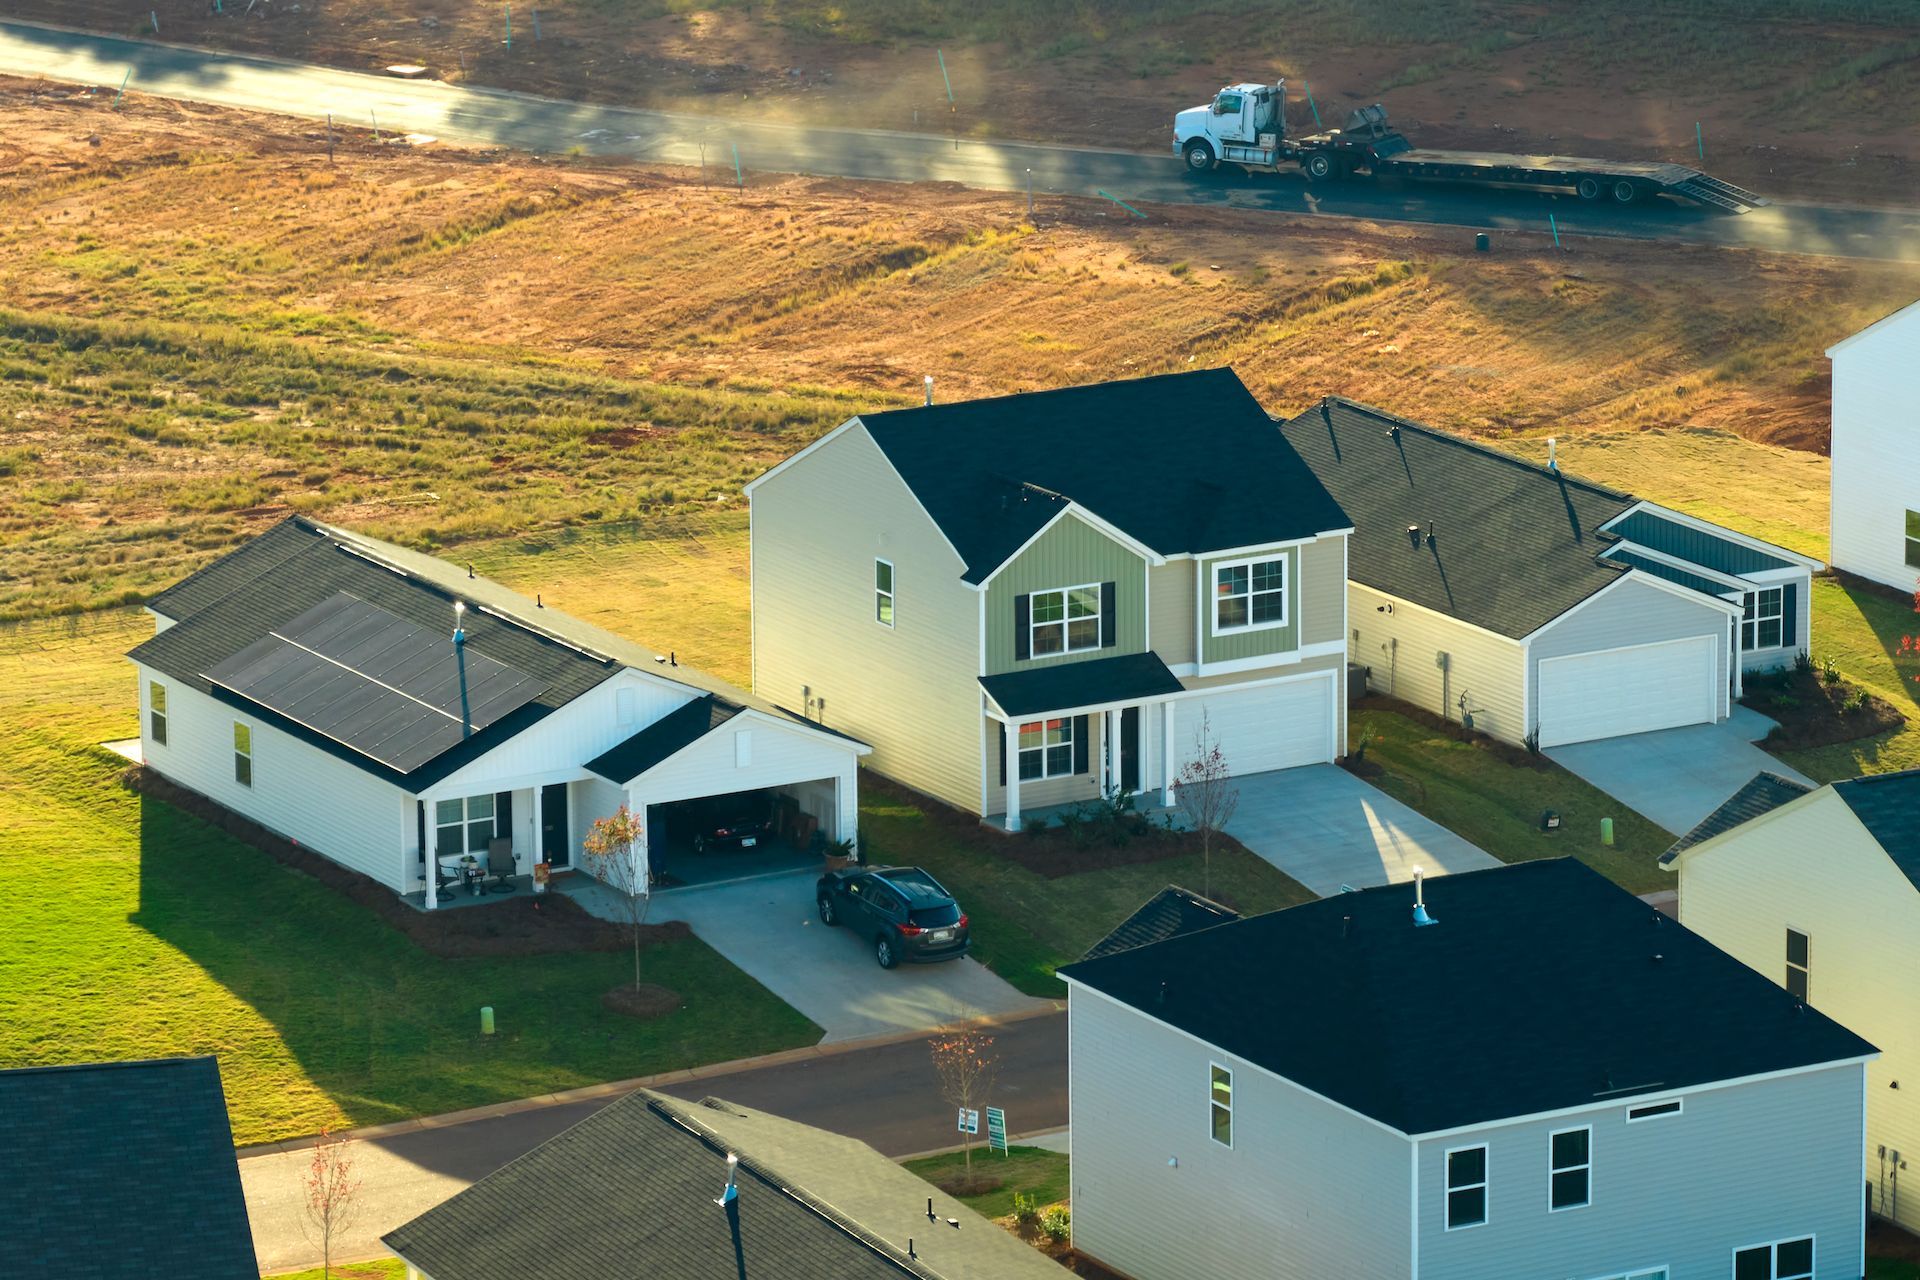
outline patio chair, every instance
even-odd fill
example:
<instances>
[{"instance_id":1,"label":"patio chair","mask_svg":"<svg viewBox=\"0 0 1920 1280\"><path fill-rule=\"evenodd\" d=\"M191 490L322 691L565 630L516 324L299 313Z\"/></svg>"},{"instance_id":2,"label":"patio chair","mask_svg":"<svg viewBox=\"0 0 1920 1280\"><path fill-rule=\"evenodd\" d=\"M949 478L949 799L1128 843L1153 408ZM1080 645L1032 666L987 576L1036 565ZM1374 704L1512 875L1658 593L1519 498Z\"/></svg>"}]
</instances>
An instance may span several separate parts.
<instances>
[{"instance_id":1,"label":"patio chair","mask_svg":"<svg viewBox=\"0 0 1920 1280\"><path fill-rule=\"evenodd\" d=\"M508 893L516 891L517 886L512 882L517 873L517 863L509 838L495 838L488 843L487 872L494 880L488 891L494 893Z\"/></svg>"},{"instance_id":2,"label":"patio chair","mask_svg":"<svg viewBox=\"0 0 1920 1280\"><path fill-rule=\"evenodd\" d=\"M434 874L437 882L437 893L442 900L466 888L465 877L457 872L451 872L439 864L437 857L433 863Z\"/></svg>"}]
</instances>

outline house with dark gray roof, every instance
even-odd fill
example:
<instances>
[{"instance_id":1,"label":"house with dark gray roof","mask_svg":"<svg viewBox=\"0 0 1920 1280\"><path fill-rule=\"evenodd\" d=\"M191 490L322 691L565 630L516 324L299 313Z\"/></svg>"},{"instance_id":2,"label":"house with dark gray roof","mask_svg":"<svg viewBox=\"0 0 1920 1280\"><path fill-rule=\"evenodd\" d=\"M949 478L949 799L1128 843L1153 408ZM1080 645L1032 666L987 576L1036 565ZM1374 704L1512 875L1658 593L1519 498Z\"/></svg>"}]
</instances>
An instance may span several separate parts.
<instances>
[{"instance_id":1,"label":"house with dark gray roof","mask_svg":"<svg viewBox=\"0 0 1920 1280\"><path fill-rule=\"evenodd\" d=\"M125 1280L129 1277L193 1276L213 1280L255 1280L258 1268L217 1062L211 1057L178 1058L0 1070L0 1275L78 1280Z\"/></svg>"},{"instance_id":2,"label":"house with dark gray roof","mask_svg":"<svg viewBox=\"0 0 1920 1280\"><path fill-rule=\"evenodd\" d=\"M1047 1280L1062 1274L1057 1263L863 1143L718 1099L688 1102L642 1089L614 1103L384 1237L384 1241L422 1280L579 1280L583 1277L633 1277L638 1280Z\"/></svg>"},{"instance_id":3,"label":"house with dark gray roof","mask_svg":"<svg viewBox=\"0 0 1920 1280\"><path fill-rule=\"evenodd\" d=\"M1240 918L1232 908L1177 886L1170 885L1157 893L1086 952L1082 958L1089 960L1208 928Z\"/></svg>"},{"instance_id":4,"label":"house with dark gray roof","mask_svg":"<svg viewBox=\"0 0 1920 1280\"><path fill-rule=\"evenodd\" d=\"M1332 396L1283 424L1282 434L1354 520L1348 566L1351 660L1366 667L1368 686L1516 744L1536 734L1539 745L1552 746L1725 719L1746 671L1784 666L1809 645L1809 577L1821 563L1798 553L1568 474L1552 460L1543 466L1352 401Z\"/></svg>"},{"instance_id":5,"label":"house with dark gray roof","mask_svg":"<svg viewBox=\"0 0 1920 1280\"><path fill-rule=\"evenodd\" d=\"M1123 790L1169 798L1178 770L1193 757L1203 724L1236 775L1329 761L1345 753L1346 514L1230 369L1215 369L858 415L751 483L755 692L780 706L849 732L874 745L873 767L916 789L1016 830L1025 812Z\"/></svg>"},{"instance_id":6,"label":"house with dark gray roof","mask_svg":"<svg viewBox=\"0 0 1920 1280\"><path fill-rule=\"evenodd\" d=\"M854 838L857 821L857 761L866 746L679 662L674 651L656 653L441 560L298 516L281 522L148 601L157 632L129 653L138 674L142 755L147 769L433 909L450 890L517 889L538 863L557 873L576 867L589 826L623 806L645 818L639 886L665 876L687 883L722 871L691 853L675 830L687 801L740 791L780 795L830 840Z\"/></svg>"},{"instance_id":7,"label":"house with dark gray roof","mask_svg":"<svg viewBox=\"0 0 1920 1280\"><path fill-rule=\"evenodd\" d=\"M1760 776L1672 849L1661 863L1678 876L1678 920L1768 979L1877 1044L1884 1053L1866 1070L1867 1183L1871 1211L1920 1232L1920 1195L1907 1164L1920 1156L1920 899L1920 769L1850 779L1811 789Z\"/></svg>"},{"instance_id":8,"label":"house with dark gray roof","mask_svg":"<svg viewBox=\"0 0 1920 1280\"><path fill-rule=\"evenodd\" d=\"M1346 893L1088 958L1059 971L1068 985L1074 1247L1132 1280L1244 1275L1365 1276L1373 1280L1473 1280L1538 1276L1689 1280L1694 1276L1858 1278L1864 1266L1862 1091L1874 1045L1578 862L1560 858Z\"/></svg>"}]
</instances>

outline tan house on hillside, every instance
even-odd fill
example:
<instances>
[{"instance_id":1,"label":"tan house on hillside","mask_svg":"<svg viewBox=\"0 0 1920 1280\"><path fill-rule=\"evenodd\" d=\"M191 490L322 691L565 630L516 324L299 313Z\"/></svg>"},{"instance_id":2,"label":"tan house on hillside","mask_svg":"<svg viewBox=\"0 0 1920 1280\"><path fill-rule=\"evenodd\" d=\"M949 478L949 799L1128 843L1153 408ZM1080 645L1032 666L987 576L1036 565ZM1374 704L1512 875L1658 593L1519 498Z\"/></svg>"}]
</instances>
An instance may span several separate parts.
<instances>
[{"instance_id":1,"label":"tan house on hillside","mask_svg":"<svg viewBox=\"0 0 1920 1280\"><path fill-rule=\"evenodd\" d=\"M1167 796L1205 721L1237 775L1329 761L1345 752L1346 516L1235 375L1221 369L857 416L750 484L754 679L760 697L873 745L872 767L924 793L1018 829L1022 812L1123 789Z\"/></svg>"},{"instance_id":2,"label":"tan house on hillside","mask_svg":"<svg viewBox=\"0 0 1920 1280\"><path fill-rule=\"evenodd\" d=\"M1663 857L1662 864L1678 873L1680 922L1882 1049L1882 1056L1866 1068L1866 1169L1871 1209L1911 1230L1920 1230L1920 1181L1910 1182L1910 1165L1920 1163L1920 770L1847 780L1812 790L1769 773L1758 776Z\"/></svg>"}]
</instances>

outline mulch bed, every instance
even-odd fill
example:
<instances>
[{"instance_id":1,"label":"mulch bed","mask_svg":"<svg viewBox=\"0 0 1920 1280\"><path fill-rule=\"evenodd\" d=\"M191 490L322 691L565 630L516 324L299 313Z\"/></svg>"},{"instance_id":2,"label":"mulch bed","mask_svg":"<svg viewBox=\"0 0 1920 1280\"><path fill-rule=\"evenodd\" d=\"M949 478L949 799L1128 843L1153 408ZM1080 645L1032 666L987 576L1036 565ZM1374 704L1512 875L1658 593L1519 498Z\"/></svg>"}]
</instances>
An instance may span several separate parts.
<instances>
[{"instance_id":1,"label":"mulch bed","mask_svg":"<svg viewBox=\"0 0 1920 1280\"><path fill-rule=\"evenodd\" d=\"M1380 695L1370 695L1350 703L1350 711L1377 711L1391 713L1458 740L1474 744L1510 766L1539 769L1549 768L1551 762L1544 756L1494 738L1478 730L1465 730L1459 723L1412 704ZM1340 763L1360 777L1378 776L1378 766L1373 773L1361 771L1373 762L1364 759L1348 764L1349 756Z\"/></svg>"},{"instance_id":2,"label":"mulch bed","mask_svg":"<svg viewBox=\"0 0 1920 1280\"><path fill-rule=\"evenodd\" d=\"M644 983L636 987L631 984L623 984L604 993L601 999L602 1006L610 1011L643 1020L661 1017L676 1011L683 1003L683 997L675 991L655 984Z\"/></svg>"},{"instance_id":3,"label":"mulch bed","mask_svg":"<svg viewBox=\"0 0 1920 1280\"><path fill-rule=\"evenodd\" d=\"M1844 680L1830 684L1814 672L1794 669L1777 676L1747 676L1742 704L1778 722L1761 745L1770 750L1792 750L1826 746L1873 736L1904 726L1906 717L1891 703ZM1848 710L1848 703L1857 698L1859 703Z\"/></svg>"},{"instance_id":4,"label":"mulch bed","mask_svg":"<svg viewBox=\"0 0 1920 1280\"><path fill-rule=\"evenodd\" d=\"M1869 1224L1866 1239L1866 1253L1868 1257L1920 1264L1920 1237L1884 1220L1874 1219Z\"/></svg>"},{"instance_id":5,"label":"mulch bed","mask_svg":"<svg viewBox=\"0 0 1920 1280\"><path fill-rule=\"evenodd\" d=\"M199 793L183 788L140 765L124 771L121 779L131 790L163 801L256 848L283 865L317 881L375 914L430 954L451 958L517 956L587 951L617 951L631 947L623 927L591 915L570 898L557 893L500 895L483 905L427 912L419 911L401 901L392 889L271 831ZM682 922L642 926L642 945L688 937L691 930Z\"/></svg>"}]
</instances>

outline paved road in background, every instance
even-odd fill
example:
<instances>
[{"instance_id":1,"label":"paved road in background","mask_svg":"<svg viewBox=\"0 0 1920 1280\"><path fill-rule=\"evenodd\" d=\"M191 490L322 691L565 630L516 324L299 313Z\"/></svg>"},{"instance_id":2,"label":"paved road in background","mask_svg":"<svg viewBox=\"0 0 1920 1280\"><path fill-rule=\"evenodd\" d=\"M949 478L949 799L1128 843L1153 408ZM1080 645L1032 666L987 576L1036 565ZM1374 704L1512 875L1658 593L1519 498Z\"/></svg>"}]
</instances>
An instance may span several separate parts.
<instances>
[{"instance_id":1,"label":"paved road in background","mask_svg":"<svg viewBox=\"0 0 1920 1280\"><path fill-rule=\"evenodd\" d=\"M1102 190L1125 201L1253 209L1287 213L1418 222L1487 230L1544 233L1551 211L1563 234L1658 239L1854 257L1920 259L1920 213L1781 203L1739 217L1664 200L1637 207L1589 206L1571 197L1360 181L1311 187L1298 175L1188 177L1173 155L945 138L926 134L801 126L573 103L500 91L389 77L13 22L0 22L0 72L117 89L130 70L129 91L318 119L330 112L341 124L551 154L578 147L593 155L683 165L709 164L731 176L736 154L743 170L902 181L944 181L1020 193L1031 179L1035 192L1091 196Z\"/></svg>"},{"instance_id":2,"label":"paved road in background","mask_svg":"<svg viewBox=\"0 0 1920 1280\"><path fill-rule=\"evenodd\" d=\"M894 1157L951 1146L956 1140L952 1110L942 1103L924 1039L914 1039L661 1086L661 1091L692 1100L713 1096L855 1137ZM361 1140L354 1158L362 1185L355 1219L345 1240L335 1239L335 1257L356 1258L382 1254L381 1236L592 1114L612 1100L602 1098L533 1108L511 1114ZM1014 1021L993 1030L1001 1062L995 1101L1006 1110L1010 1131L1020 1135L1063 1129L1068 1124L1065 1013ZM303 1224L300 1177L311 1159L309 1150L248 1155L240 1164L259 1265L266 1271L318 1265L321 1257Z\"/></svg>"}]
</instances>

